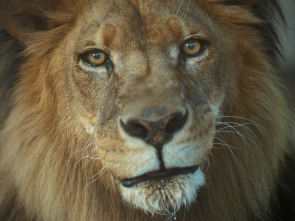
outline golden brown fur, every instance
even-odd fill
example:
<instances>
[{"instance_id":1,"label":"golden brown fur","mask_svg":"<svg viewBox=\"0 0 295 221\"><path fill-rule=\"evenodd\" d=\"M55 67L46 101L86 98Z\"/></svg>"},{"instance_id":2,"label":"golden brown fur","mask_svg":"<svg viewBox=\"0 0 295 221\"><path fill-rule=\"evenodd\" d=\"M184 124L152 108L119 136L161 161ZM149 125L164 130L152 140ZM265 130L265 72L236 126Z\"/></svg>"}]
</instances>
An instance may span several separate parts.
<instances>
[{"instance_id":1,"label":"golden brown fur","mask_svg":"<svg viewBox=\"0 0 295 221\"><path fill-rule=\"evenodd\" d=\"M271 202L276 200L276 189L279 182L279 173L284 168L285 157L290 151L287 146L289 113L274 65L261 31L257 29L264 21L253 14L252 7L256 7L256 1L233 1L237 4L226 4L226 0L170 1L107 1L35 1L28 2L3 1L0 5L0 23L8 33L20 42L3 35L0 47L1 110L0 159L0 220L86 220L161 220L172 219L174 215L180 220L267 220L271 213ZM160 189L168 200L155 195L160 182L148 182L140 187L143 192L152 187L150 204L138 205L136 194L126 192L118 181L140 174L141 168L147 172L154 171L148 165L157 165L153 148L126 135L118 123L118 119L129 119L133 117L142 117L144 108L152 108L164 105L170 113L178 112L186 104L190 114L185 132L173 138L173 146L183 143L190 144L188 152L183 150L171 155L172 165L200 164L206 184L198 186L196 200L190 201L189 194L172 202L178 196L170 196L178 188L181 194L189 187L184 178L165 180L165 185L175 184L175 188ZM194 33L199 35L210 43L204 57L181 63L170 46L174 44L179 45L185 37ZM81 62L80 56L89 45L102 47L110 53L113 66L94 70ZM11 78L17 81L10 89L7 84L14 70L10 66L17 66L17 75ZM157 199L170 211L158 210L152 207ZM151 121L159 120L159 116L154 113L144 118ZM181 199L189 201L186 208ZM218 115L214 111L213 106L218 108Z\"/></svg>"}]
</instances>

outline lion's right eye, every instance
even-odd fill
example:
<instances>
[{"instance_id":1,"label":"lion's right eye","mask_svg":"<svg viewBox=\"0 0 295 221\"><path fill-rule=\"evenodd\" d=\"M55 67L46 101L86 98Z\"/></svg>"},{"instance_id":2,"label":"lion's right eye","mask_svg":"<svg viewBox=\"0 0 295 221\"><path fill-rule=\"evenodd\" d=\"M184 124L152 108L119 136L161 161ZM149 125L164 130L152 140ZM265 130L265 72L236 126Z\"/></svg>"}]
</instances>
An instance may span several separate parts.
<instances>
[{"instance_id":1,"label":"lion's right eye","mask_svg":"<svg viewBox=\"0 0 295 221\"><path fill-rule=\"evenodd\" d=\"M104 63L108 61L108 57L107 53L101 50L100 50L94 49L96 50L92 50L85 53L81 56L82 61L88 65L96 67L103 65Z\"/></svg>"}]
</instances>

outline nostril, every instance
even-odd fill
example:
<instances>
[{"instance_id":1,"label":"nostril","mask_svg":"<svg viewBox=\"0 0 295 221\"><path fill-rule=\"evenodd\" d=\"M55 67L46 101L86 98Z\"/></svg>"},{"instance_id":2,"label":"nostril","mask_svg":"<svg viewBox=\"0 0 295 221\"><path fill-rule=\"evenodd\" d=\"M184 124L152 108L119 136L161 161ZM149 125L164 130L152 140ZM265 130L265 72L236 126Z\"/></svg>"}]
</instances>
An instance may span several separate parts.
<instances>
[{"instance_id":1,"label":"nostril","mask_svg":"<svg viewBox=\"0 0 295 221\"><path fill-rule=\"evenodd\" d=\"M165 128L165 132L169 134L172 134L182 129L185 124L187 120L188 114L187 110L184 116L182 113L176 113L173 115L171 117L167 123L166 127Z\"/></svg>"},{"instance_id":2,"label":"nostril","mask_svg":"<svg viewBox=\"0 0 295 221\"><path fill-rule=\"evenodd\" d=\"M126 125L121 119L120 121L121 125L124 130L131 136L136 137L143 139L146 139L148 135L149 132L148 129L141 124L140 121L134 120L128 121Z\"/></svg>"}]
</instances>

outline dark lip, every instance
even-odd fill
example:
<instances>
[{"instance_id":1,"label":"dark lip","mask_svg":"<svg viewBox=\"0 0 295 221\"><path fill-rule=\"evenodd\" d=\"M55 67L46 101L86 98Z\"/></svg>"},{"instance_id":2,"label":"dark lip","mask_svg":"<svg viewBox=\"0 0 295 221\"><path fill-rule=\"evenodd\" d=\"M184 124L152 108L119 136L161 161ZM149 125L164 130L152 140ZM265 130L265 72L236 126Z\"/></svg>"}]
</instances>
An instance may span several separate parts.
<instances>
[{"instance_id":1,"label":"dark lip","mask_svg":"<svg viewBox=\"0 0 295 221\"><path fill-rule=\"evenodd\" d=\"M167 178L180 175L185 175L190 173L194 173L199 167L199 165L195 165L195 166L179 168L174 168L157 171L148 173L135 177L127 179L122 180L120 181L123 187L129 188L135 185L146 181L153 180L158 180Z\"/></svg>"}]
</instances>

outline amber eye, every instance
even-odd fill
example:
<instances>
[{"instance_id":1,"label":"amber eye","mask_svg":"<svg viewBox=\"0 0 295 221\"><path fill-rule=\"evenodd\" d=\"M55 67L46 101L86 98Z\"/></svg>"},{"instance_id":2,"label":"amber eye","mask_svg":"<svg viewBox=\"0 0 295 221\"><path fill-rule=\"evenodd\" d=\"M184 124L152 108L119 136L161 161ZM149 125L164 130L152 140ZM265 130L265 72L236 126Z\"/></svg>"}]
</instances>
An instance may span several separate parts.
<instances>
[{"instance_id":1,"label":"amber eye","mask_svg":"<svg viewBox=\"0 0 295 221\"><path fill-rule=\"evenodd\" d=\"M185 41L182 45L182 51L185 55L192 56L197 56L201 55L204 51L205 45L203 41L196 39L192 39Z\"/></svg>"},{"instance_id":2,"label":"amber eye","mask_svg":"<svg viewBox=\"0 0 295 221\"><path fill-rule=\"evenodd\" d=\"M91 50L82 55L82 58L85 63L89 65L97 67L98 66L102 65L106 62L108 58L107 54L103 51L99 50Z\"/></svg>"}]
</instances>

